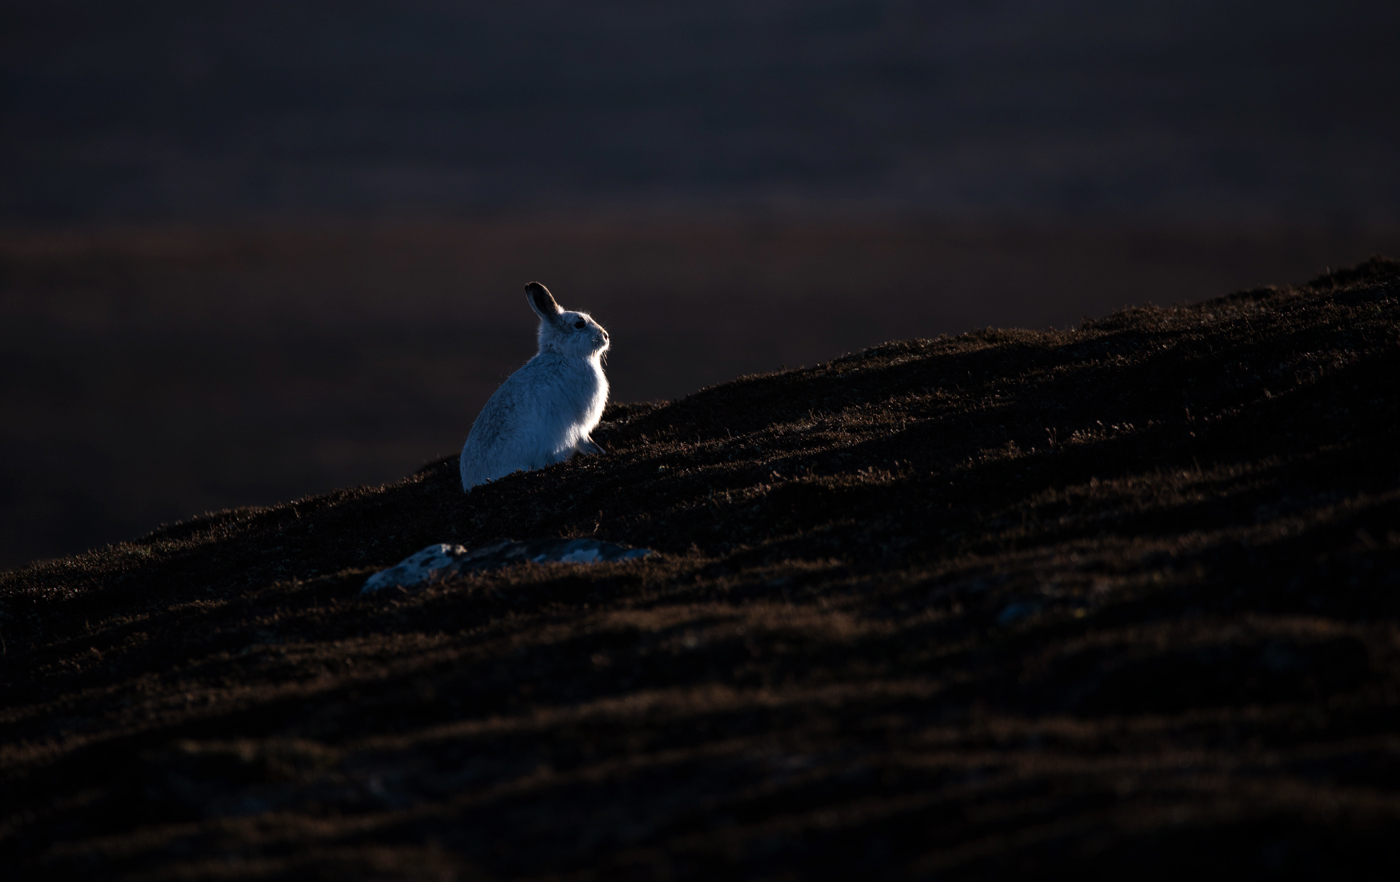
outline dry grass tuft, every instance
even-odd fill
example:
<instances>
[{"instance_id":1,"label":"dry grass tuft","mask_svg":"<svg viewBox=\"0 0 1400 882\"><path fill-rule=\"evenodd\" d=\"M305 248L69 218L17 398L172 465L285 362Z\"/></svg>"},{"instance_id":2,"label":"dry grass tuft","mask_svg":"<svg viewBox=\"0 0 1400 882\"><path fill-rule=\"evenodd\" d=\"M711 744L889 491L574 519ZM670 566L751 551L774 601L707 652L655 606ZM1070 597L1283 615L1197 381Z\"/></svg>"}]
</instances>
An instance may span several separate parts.
<instances>
[{"instance_id":1,"label":"dry grass tuft","mask_svg":"<svg viewBox=\"0 0 1400 882\"><path fill-rule=\"evenodd\" d=\"M994 331L893 343L811 368L747 377L667 403L612 406L602 437L613 453L503 480L464 496L449 458L399 482L193 518L128 542L1 576L0 849L15 876L99 875L108 878L701 878L1044 875L1065 871L1152 879L1207 865L1223 873L1357 876L1388 852L1400 827L1400 315L1400 264L1379 259L1296 288L1253 290L1183 308L1134 308L1065 332ZM661 550L655 559L595 566L527 566L369 598L357 594L365 576L434 541L474 544L549 536L595 536Z\"/></svg>"}]
</instances>

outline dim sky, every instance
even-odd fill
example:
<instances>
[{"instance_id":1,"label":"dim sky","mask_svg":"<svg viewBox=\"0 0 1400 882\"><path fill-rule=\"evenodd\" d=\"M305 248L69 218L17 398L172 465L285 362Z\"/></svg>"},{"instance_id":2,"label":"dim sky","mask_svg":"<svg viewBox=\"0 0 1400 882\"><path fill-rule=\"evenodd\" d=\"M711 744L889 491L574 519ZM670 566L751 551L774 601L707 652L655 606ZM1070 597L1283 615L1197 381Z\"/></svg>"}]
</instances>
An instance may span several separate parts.
<instances>
[{"instance_id":1,"label":"dim sky","mask_svg":"<svg viewBox=\"0 0 1400 882\"><path fill-rule=\"evenodd\" d=\"M1022 219L1123 219L1178 223L1394 224L1400 214L1400 3L1227 0L930 2L919 0L747 0L501 3L214 0L6 0L0 17L0 224L11 226L146 221L283 220L599 212L867 213Z\"/></svg>"}]
</instances>

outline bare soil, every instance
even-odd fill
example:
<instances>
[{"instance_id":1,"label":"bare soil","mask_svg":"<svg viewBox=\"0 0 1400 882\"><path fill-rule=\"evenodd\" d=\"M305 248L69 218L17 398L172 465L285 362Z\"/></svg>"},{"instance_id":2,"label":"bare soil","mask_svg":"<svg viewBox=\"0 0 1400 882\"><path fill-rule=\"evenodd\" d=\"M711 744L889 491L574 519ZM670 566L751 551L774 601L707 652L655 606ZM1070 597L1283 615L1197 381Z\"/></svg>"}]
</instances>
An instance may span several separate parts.
<instances>
[{"instance_id":1,"label":"bare soil","mask_svg":"<svg viewBox=\"0 0 1400 882\"><path fill-rule=\"evenodd\" d=\"M141 539L0 575L0 857L8 878L213 879L988 878L1061 875L1155 880L1194 870L1251 877L1392 877L1400 801L1400 263L1381 259L1295 287L1256 289L1186 307L1138 307L1065 331L994 330L889 344L810 368L744 377L668 403L612 405L600 437L611 452L461 492L450 456L403 480L175 522ZM364 578L432 542L478 543L586 535L661 551L641 561L595 565L524 565L420 590L361 596Z\"/></svg>"}]
</instances>

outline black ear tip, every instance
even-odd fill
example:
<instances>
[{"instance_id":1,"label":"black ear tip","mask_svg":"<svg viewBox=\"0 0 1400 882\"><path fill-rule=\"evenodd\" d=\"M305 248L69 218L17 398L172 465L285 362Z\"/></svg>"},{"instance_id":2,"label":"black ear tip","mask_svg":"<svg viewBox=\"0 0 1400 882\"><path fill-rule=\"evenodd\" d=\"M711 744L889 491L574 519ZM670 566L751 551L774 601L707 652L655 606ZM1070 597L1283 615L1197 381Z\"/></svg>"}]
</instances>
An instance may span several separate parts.
<instances>
[{"instance_id":1,"label":"black ear tip","mask_svg":"<svg viewBox=\"0 0 1400 882\"><path fill-rule=\"evenodd\" d=\"M531 282L526 285L527 296L535 310L543 317L552 317L557 315L562 311L546 287L538 282Z\"/></svg>"}]
</instances>

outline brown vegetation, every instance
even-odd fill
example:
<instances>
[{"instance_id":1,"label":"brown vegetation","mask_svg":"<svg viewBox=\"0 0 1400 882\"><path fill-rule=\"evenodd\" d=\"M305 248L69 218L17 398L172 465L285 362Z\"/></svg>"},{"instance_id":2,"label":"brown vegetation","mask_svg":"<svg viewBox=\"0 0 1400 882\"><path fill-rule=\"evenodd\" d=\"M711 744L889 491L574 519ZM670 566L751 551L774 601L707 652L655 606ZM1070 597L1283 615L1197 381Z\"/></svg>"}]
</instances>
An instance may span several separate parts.
<instances>
[{"instance_id":1,"label":"brown vegetation","mask_svg":"<svg viewBox=\"0 0 1400 882\"><path fill-rule=\"evenodd\" d=\"M1131 304L1189 302L1247 285L1294 280L1366 255L1400 248L1400 230L1207 230L954 224L672 221L650 223L571 220L298 228L153 227L62 233L4 231L0 242L0 570L78 552L205 511L278 502L332 489L394 480L460 446L477 411L501 380L534 353L533 316L524 305L521 284L543 278L568 306L591 310L614 335L608 371L618 401L669 399L746 374L814 363L884 342L989 327L1065 327Z\"/></svg>"},{"instance_id":2,"label":"brown vegetation","mask_svg":"<svg viewBox=\"0 0 1400 882\"><path fill-rule=\"evenodd\" d=\"M1400 834L1400 465L1400 263L1380 260L1294 288L1253 290L1187 307L1131 309L1068 331L994 331L892 343L810 368L742 378L671 403L612 406L602 439L611 452L462 492L450 457L403 481L193 518L126 543L1 576L0 853L11 877L80 873L103 878L957 878L1074 873L1120 878L1164 878L1202 867L1250 876L1365 876ZM621 564L522 566L412 592L360 596L365 577L431 542L482 543L550 536L592 536L657 549L661 556Z\"/></svg>"}]
</instances>

